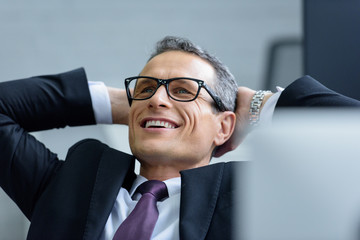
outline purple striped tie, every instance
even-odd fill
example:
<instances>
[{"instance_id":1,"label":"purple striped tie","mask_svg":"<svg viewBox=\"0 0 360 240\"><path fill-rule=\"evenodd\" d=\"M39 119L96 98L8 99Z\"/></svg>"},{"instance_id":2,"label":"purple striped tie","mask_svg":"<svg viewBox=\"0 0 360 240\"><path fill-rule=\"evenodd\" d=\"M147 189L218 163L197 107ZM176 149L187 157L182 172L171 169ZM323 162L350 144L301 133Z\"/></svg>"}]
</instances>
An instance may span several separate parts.
<instances>
[{"instance_id":1,"label":"purple striped tie","mask_svg":"<svg viewBox=\"0 0 360 240\"><path fill-rule=\"evenodd\" d=\"M119 227L116 232L114 236L113 240L145 240L150 239L159 215L156 203L161 200L168 197L168 193L167 188L164 182L156 180L150 180L143 183L138 187L136 191L142 194L142 196L136 205L134 209L130 214Z\"/></svg>"}]
</instances>

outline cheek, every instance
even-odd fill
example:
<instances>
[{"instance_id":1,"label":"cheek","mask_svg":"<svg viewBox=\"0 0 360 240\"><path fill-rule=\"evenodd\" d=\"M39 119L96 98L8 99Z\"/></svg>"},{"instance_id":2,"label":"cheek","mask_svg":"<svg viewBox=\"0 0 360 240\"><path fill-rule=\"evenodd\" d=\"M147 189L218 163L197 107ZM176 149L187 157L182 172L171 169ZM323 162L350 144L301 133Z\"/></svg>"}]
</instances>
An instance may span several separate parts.
<instances>
[{"instance_id":1,"label":"cheek","mask_svg":"<svg viewBox=\"0 0 360 240\"><path fill-rule=\"evenodd\" d=\"M129 139L130 144L131 144L135 137L135 128L137 123L136 122L136 111L133 110L135 109L130 109L129 115L129 119L128 123L129 123L128 127Z\"/></svg>"},{"instance_id":2,"label":"cheek","mask_svg":"<svg viewBox=\"0 0 360 240\"><path fill-rule=\"evenodd\" d=\"M134 121L130 116L129 121L128 125L129 124L128 126L129 132L130 133L134 132L134 129L135 125L133 121Z\"/></svg>"},{"instance_id":3,"label":"cheek","mask_svg":"<svg viewBox=\"0 0 360 240\"><path fill-rule=\"evenodd\" d=\"M188 112L185 117L186 121L188 125L188 130L192 132L190 133L196 134L200 134L206 136L212 135L213 130L215 125L214 120L214 114L213 114L211 109L207 106L196 105L196 108L193 108L194 111Z\"/></svg>"},{"instance_id":4,"label":"cheek","mask_svg":"<svg viewBox=\"0 0 360 240\"><path fill-rule=\"evenodd\" d=\"M202 113L200 108L196 105L194 107L190 108L184 108L181 115L184 121L184 123L186 127L185 129L188 131L192 132L200 126L201 126L201 124L200 117Z\"/></svg>"},{"instance_id":5,"label":"cheek","mask_svg":"<svg viewBox=\"0 0 360 240\"><path fill-rule=\"evenodd\" d=\"M133 127L135 126L139 116L142 111L143 113L143 108L140 107L142 106L137 106L137 104L133 103L133 104L130 109L129 114L128 121L129 119L129 127Z\"/></svg>"}]
</instances>

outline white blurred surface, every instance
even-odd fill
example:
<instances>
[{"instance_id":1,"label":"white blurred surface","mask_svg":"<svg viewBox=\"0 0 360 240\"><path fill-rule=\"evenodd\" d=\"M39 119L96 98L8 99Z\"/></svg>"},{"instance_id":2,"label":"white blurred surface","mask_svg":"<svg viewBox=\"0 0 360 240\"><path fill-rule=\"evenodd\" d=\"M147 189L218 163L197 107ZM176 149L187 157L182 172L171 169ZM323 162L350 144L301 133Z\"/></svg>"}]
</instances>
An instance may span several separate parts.
<instances>
[{"instance_id":1,"label":"white blurred surface","mask_svg":"<svg viewBox=\"0 0 360 240\"><path fill-rule=\"evenodd\" d=\"M331 112L316 111L304 112L281 112L272 127L256 131L247 139L250 149L251 162L245 174L239 178L238 185L242 188L239 199L242 203L238 212L239 222L239 239L250 240L260 239L265 240L275 239L279 240L292 239L321 240L355 240L360 238L360 190L359 186L360 178L360 149L359 145L360 127L360 111L350 112L338 109Z\"/></svg>"}]
</instances>

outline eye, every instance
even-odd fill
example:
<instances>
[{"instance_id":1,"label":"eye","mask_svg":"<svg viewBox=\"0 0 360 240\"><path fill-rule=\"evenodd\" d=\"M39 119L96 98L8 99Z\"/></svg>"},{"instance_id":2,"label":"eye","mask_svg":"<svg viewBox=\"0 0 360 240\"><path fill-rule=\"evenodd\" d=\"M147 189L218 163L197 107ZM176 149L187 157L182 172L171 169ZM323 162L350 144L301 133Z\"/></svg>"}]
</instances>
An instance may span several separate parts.
<instances>
[{"instance_id":1,"label":"eye","mask_svg":"<svg viewBox=\"0 0 360 240\"><path fill-rule=\"evenodd\" d=\"M178 94L192 94L190 91L184 88L177 88L173 90L173 93Z\"/></svg>"},{"instance_id":2,"label":"eye","mask_svg":"<svg viewBox=\"0 0 360 240\"><path fill-rule=\"evenodd\" d=\"M146 98L152 95L156 90L156 88L152 86L139 86L141 87L136 87L134 93L134 97L137 98Z\"/></svg>"},{"instance_id":3,"label":"eye","mask_svg":"<svg viewBox=\"0 0 360 240\"><path fill-rule=\"evenodd\" d=\"M152 79L144 78L140 78L135 82L134 80L134 97L140 99L147 98L151 96L156 91L157 85L157 81L156 81Z\"/></svg>"},{"instance_id":4,"label":"eye","mask_svg":"<svg viewBox=\"0 0 360 240\"><path fill-rule=\"evenodd\" d=\"M154 87L147 87L143 89L142 88L141 93L152 93L156 90L155 89Z\"/></svg>"}]
</instances>

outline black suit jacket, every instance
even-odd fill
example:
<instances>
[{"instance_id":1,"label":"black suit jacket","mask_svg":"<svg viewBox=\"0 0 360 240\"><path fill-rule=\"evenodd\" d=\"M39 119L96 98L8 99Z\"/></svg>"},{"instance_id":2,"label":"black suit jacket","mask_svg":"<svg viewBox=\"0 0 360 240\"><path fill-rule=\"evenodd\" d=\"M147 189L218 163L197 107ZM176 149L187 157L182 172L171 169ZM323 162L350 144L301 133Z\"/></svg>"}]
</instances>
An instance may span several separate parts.
<instances>
[{"instance_id":1,"label":"black suit jacket","mask_svg":"<svg viewBox=\"0 0 360 240\"><path fill-rule=\"evenodd\" d=\"M65 161L61 161L41 143L31 136L27 132L62 127L95 124L86 77L82 68L73 71L57 75L42 76L0 84L0 185L15 202L31 222L28 239L99 239L114 203L120 187L130 188L135 177L133 170L135 161L132 156L115 150L96 140L84 140L74 145L69 151ZM247 163L241 162L231 162L229 163L220 163L181 172L180 239L231 239L231 230L234 226L232 216L236 205L234 180L241 172ZM337 105L360 106L359 102L332 92L308 77L297 80L284 91L279 100L279 105L290 102L294 105L310 105L315 102L327 102L335 97ZM311 93L315 87L323 94ZM305 84L304 91L296 90Z\"/></svg>"}]
</instances>

